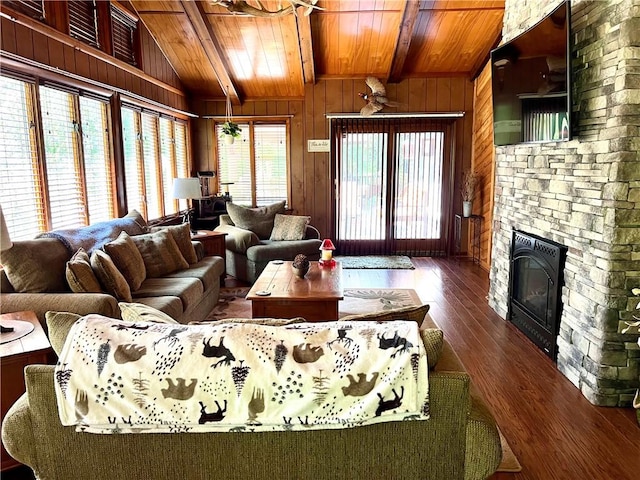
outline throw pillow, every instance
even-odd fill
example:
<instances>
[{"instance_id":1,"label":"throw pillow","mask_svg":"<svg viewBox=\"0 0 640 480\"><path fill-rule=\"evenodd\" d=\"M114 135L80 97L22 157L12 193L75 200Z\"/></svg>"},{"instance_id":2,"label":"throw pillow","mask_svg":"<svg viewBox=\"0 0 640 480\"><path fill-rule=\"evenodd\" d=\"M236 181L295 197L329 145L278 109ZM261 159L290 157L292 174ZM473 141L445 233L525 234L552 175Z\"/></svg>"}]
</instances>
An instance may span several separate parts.
<instances>
[{"instance_id":1,"label":"throw pillow","mask_svg":"<svg viewBox=\"0 0 640 480\"><path fill-rule=\"evenodd\" d=\"M66 264L66 276L67 282L73 293L98 293L102 292L101 286L90 264L90 257L83 248L79 248L78 250Z\"/></svg>"},{"instance_id":2,"label":"throw pillow","mask_svg":"<svg viewBox=\"0 0 640 480\"><path fill-rule=\"evenodd\" d=\"M274 225L271 233L270 240L279 241L292 241L304 239L306 228L310 220L310 216L299 216L276 214L274 220Z\"/></svg>"},{"instance_id":3,"label":"throw pillow","mask_svg":"<svg viewBox=\"0 0 640 480\"><path fill-rule=\"evenodd\" d=\"M157 232L141 235L137 235L131 238L142 256L148 278L157 278L174 272L180 270L188 269L189 265L181 253L172 235L166 230L161 230Z\"/></svg>"},{"instance_id":4,"label":"throw pillow","mask_svg":"<svg viewBox=\"0 0 640 480\"><path fill-rule=\"evenodd\" d=\"M427 355L427 362L430 369L435 367L438 361L442 351L444 341L443 336L443 331L439 329L429 328L421 329L420 332L425 348Z\"/></svg>"},{"instance_id":5,"label":"throw pillow","mask_svg":"<svg viewBox=\"0 0 640 480\"><path fill-rule=\"evenodd\" d=\"M151 322L160 323L179 324L176 320L161 311L147 305L139 303L130 303L120 302L119 305L121 312L122 319L131 322Z\"/></svg>"},{"instance_id":6,"label":"throw pillow","mask_svg":"<svg viewBox=\"0 0 640 480\"><path fill-rule=\"evenodd\" d=\"M129 235L123 231L116 239L103 245L103 249L113 261L117 268L124 277L129 285L132 291L138 290L146 277L146 273L145 264L141 254Z\"/></svg>"},{"instance_id":7,"label":"throw pillow","mask_svg":"<svg viewBox=\"0 0 640 480\"><path fill-rule=\"evenodd\" d=\"M68 292L69 288L66 282L65 276L66 262L70 259L70 254L62 242L52 238L42 238L31 240L14 242L12 247L0 253L0 263L5 271L7 277L15 292L22 293Z\"/></svg>"},{"instance_id":8,"label":"throw pillow","mask_svg":"<svg viewBox=\"0 0 640 480\"><path fill-rule=\"evenodd\" d=\"M52 347L57 356L60 356L61 352L70 329L82 316L74 313L64 312L46 311L45 316L47 327L49 340Z\"/></svg>"},{"instance_id":9,"label":"throw pillow","mask_svg":"<svg viewBox=\"0 0 640 480\"><path fill-rule=\"evenodd\" d=\"M129 285L123 275L120 273L108 254L100 250L94 250L90 259L91 265L96 275L105 291L119 300L131 302L132 298Z\"/></svg>"},{"instance_id":10,"label":"throw pillow","mask_svg":"<svg viewBox=\"0 0 640 480\"><path fill-rule=\"evenodd\" d=\"M169 231L176 243L182 255L189 264L193 264L199 262L191 239L190 225L187 222L180 225L155 227L150 228L150 232L153 233L163 230Z\"/></svg>"},{"instance_id":11,"label":"throw pillow","mask_svg":"<svg viewBox=\"0 0 640 480\"><path fill-rule=\"evenodd\" d=\"M379 321L408 320L414 321L421 325L430 307L427 303L424 305L403 307L384 311L361 314L348 315L339 319L342 321L360 321L364 320Z\"/></svg>"},{"instance_id":12,"label":"throw pillow","mask_svg":"<svg viewBox=\"0 0 640 480\"><path fill-rule=\"evenodd\" d=\"M227 203L227 211L234 225L240 228L254 232L259 238L264 240L269 238L273 229L275 215L279 213L284 213L285 209L285 200L268 206L256 208L250 208L234 204L231 202Z\"/></svg>"}]
</instances>

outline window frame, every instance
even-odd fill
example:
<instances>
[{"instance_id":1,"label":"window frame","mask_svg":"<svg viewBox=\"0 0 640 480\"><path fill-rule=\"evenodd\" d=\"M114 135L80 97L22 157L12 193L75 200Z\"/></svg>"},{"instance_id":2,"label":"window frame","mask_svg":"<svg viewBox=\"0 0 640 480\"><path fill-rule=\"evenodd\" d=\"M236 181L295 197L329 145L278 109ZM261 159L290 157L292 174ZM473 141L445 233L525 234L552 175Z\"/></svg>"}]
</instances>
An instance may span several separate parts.
<instances>
[{"instance_id":1,"label":"window frame","mask_svg":"<svg viewBox=\"0 0 640 480\"><path fill-rule=\"evenodd\" d=\"M256 170L255 127L262 125L285 125L285 136L284 141L286 152L285 164L286 174L286 202L287 208L291 208L292 191L291 190L291 177L292 173L291 158L291 121L290 117L275 117L251 117L235 118L236 122L243 128L248 126L249 156L249 165L251 177L251 207L264 206L257 204ZM221 157L220 146L225 143L221 135L221 128L226 119L214 118L213 127L213 141L217 172L216 179L217 192L224 192L223 180L228 180L224 171L221 171L220 164Z\"/></svg>"}]
</instances>

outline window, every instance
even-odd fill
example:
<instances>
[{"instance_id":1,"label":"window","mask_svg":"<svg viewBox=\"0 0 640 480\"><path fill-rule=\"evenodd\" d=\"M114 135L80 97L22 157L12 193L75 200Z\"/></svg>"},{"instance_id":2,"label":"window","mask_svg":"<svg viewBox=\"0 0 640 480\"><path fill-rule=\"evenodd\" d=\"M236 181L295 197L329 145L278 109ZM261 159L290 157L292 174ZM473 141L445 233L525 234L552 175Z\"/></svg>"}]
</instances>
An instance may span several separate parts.
<instances>
[{"instance_id":1,"label":"window","mask_svg":"<svg viewBox=\"0 0 640 480\"><path fill-rule=\"evenodd\" d=\"M45 19L44 5L43 0L3 0L3 7L8 6L14 9L19 12L41 21Z\"/></svg>"},{"instance_id":2,"label":"window","mask_svg":"<svg viewBox=\"0 0 640 480\"><path fill-rule=\"evenodd\" d=\"M262 206L284 200L288 202L289 198L288 163L288 123L270 123L250 122L239 124L242 136L230 145L226 143L221 124L217 124L215 133L217 138L219 191L230 192L235 203L251 206Z\"/></svg>"},{"instance_id":3,"label":"window","mask_svg":"<svg viewBox=\"0 0 640 480\"><path fill-rule=\"evenodd\" d=\"M113 165L109 137L109 112L106 100L85 96L82 92L63 90L53 85L39 86L29 81L1 76L0 81L2 100L0 108L0 117L3 127L0 131L0 199L11 236L15 239L30 239L42 231L79 226L114 217ZM40 105L36 104L36 88L40 99ZM39 136L43 142L36 141Z\"/></svg>"},{"instance_id":4,"label":"window","mask_svg":"<svg viewBox=\"0 0 640 480\"><path fill-rule=\"evenodd\" d=\"M114 5L111 5L112 27L113 56L132 65L137 66L137 60L135 52L137 29L137 19Z\"/></svg>"},{"instance_id":5,"label":"window","mask_svg":"<svg viewBox=\"0 0 640 480\"><path fill-rule=\"evenodd\" d=\"M122 122L127 202L128 210L135 209L148 219L155 219L187 208L186 200L182 200L178 204L171 196L173 178L189 176L187 161L186 125L175 119L161 118L154 112L143 111L126 105L122 110Z\"/></svg>"},{"instance_id":6,"label":"window","mask_svg":"<svg viewBox=\"0 0 640 480\"><path fill-rule=\"evenodd\" d=\"M69 20L69 26L70 36L78 39L92 46L99 47L97 28L97 12L95 0L69 0L68 4Z\"/></svg>"}]
</instances>

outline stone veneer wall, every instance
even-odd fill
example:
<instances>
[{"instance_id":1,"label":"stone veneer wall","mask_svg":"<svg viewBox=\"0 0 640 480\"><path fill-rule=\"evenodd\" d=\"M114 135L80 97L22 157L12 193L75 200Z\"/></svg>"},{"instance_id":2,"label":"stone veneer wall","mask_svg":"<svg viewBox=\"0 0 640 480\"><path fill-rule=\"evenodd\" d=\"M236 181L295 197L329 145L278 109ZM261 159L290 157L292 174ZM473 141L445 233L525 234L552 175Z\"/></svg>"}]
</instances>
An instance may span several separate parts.
<instances>
[{"instance_id":1,"label":"stone veneer wall","mask_svg":"<svg viewBox=\"0 0 640 480\"><path fill-rule=\"evenodd\" d=\"M572 54L573 141L496 147L496 180L490 293L489 304L501 316L506 317L507 307L511 231L515 228L553 240L568 247L557 363L560 370L595 405L628 406L638 385L640 350L636 335L620 334L638 301L629 292L640 283L640 0L573 0L571 4ZM506 42L533 25L560 4L560 0L506 0L503 36Z\"/></svg>"}]
</instances>

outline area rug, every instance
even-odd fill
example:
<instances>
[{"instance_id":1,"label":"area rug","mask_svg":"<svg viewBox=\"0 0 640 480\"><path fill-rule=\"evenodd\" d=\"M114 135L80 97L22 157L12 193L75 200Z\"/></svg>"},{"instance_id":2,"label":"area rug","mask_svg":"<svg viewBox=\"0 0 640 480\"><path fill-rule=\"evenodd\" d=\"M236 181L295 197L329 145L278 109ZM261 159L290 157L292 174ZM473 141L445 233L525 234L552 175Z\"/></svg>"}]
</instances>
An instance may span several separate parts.
<instances>
[{"instance_id":1,"label":"area rug","mask_svg":"<svg viewBox=\"0 0 640 480\"><path fill-rule=\"evenodd\" d=\"M503 453L501 462L498 467L497 472L505 472L514 473L522 471L522 468L514 453L508 443L506 439L500 430L498 430L499 432L502 450L502 454Z\"/></svg>"},{"instance_id":2,"label":"area rug","mask_svg":"<svg viewBox=\"0 0 640 480\"><path fill-rule=\"evenodd\" d=\"M416 269L409 257L405 256L338 256L334 258L341 263L343 269Z\"/></svg>"},{"instance_id":3,"label":"area rug","mask_svg":"<svg viewBox=\"0 0 640 480\"><path fill-rule=\"evenodd\" d=\"M339 318L347 315L387 310L412 305L418 305L422 303L416 292L412 289L387 289L375 288L373 289L344 289L344 300L339 302ZM229 318L251 318L251 303L244 299L251 288L245 287L221 288L219 302L206 318L209 320Z\"/></svg>"}]
</instances>

